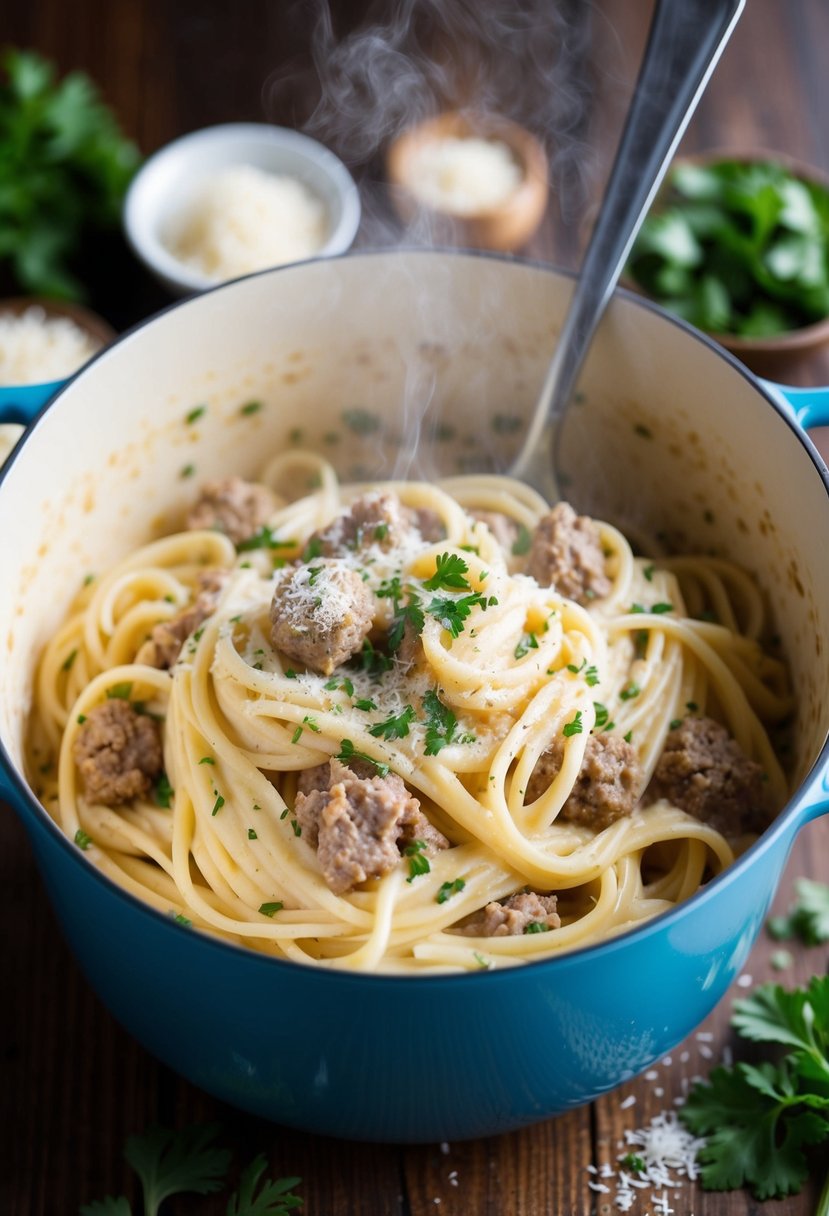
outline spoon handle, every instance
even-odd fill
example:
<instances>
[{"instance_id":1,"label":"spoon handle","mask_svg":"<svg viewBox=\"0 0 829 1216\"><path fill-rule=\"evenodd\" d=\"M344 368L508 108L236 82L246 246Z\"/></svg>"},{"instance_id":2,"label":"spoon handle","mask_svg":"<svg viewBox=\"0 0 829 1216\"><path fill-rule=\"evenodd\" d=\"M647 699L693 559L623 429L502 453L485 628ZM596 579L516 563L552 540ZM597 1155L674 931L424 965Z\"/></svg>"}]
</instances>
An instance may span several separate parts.
<instances>
[{"instance_id":1,"label":"spoon handle","mask_svg":"<svg viewBox=\"0 0 829 1216\"><path fill-rule=\"evenodd\" d=\"M548 465L545 480L549 484L552 471L551 441L556 422L567 405L593 335L627 259L630 248L701 95L744 6L746 0L657 0L636 87L598 216L559 339L522 450L511 472L537 484L541 473L540 458Z\"/></svg>"}]
</instances>

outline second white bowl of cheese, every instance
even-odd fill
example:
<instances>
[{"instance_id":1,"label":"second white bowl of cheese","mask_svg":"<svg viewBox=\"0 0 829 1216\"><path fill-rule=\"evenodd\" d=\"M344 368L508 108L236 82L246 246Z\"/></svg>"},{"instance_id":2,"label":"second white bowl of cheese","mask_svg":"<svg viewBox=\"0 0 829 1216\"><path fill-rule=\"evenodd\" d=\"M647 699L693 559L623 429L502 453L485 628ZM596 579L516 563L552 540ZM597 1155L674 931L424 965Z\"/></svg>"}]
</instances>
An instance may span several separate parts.
<instances>
[{"instance_id":1,"label":"second white bowl of cheese","mask_svg":"<svg viewBox=\"0 0 829 1216\"><path fill-rule=\"evenodd\" d=\"M359 191L345 166L328 148L295 131L265 124L239 123L206 128L177 139L148 159L133 181L125 202L124 219L126 234L136 254L166 288L178 296L209 288L223 281L272 266L345 252L352 244L360 222Z\"/></svg>"}]
</instances>

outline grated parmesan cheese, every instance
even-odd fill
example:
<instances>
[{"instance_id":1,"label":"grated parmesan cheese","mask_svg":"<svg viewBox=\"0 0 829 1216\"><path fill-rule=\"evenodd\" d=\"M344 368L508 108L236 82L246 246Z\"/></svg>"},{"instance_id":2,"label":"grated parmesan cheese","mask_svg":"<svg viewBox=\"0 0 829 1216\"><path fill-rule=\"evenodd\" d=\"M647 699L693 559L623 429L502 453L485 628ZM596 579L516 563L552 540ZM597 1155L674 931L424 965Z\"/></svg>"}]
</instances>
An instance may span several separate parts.
<instances>
[{"instance_id":1,"label":"grated parmesan cheese","mask_svg":"<svg viewBox=\"0 0 829 1216\"><path fill-rule=\"evenodd\" d=\"M169 234L168 248L183 264L217 282L274 266L301 260L313 256L323 247L328 234L328 221L324 203L301 182L291 177L269 173L249 165L228 167L202 183L184 214L179 229Z\"/></svg>"},{"instance_id":2,"label":"grated parmesan cheese","mask_svg":"<svg viewBox=\"0 0 829 1216\"><path fill-rule=\"evenodd\" d=\"M92 356L100 346L88 333L68 317L50 316L39 305L32 305L20 314L0 313L0 385L7 386L47 383L68 377Z\"/></svg>"},{"instance_id":3,"label":"grated parmesan cheese","mask_svg":"<svg viewBox=\"0 0 829 1216\"><path fill-rule=\"evenodd\" d=\"M695 1137L680 1124L675 1111L666 1111L655 1116L647 1127L635 1131L625 1130L625 1145L628 1151L642 1158L643 1168L635 1173L621 1167L622 1156L616 1169L608 1162L603 1163L599 1176L605 1183L589 1180L586 1186L593 1191L613 1194L613 1204L618 1211L630 1212L641 1192L661 1192L650 1197L654 1215L669 1216L673 1210L669 1202L669 1192L681 1189L687 1181L693 1181L698 1177L697 1154L705 1143L705 1139ZM588 1171L595 1175L596 1168L588 1166ZM615 1189L608 1186L608 1182L615 1183Z\"/></svg>"},{"instance_id":4,"label":"grated parmesan cheese","mask_svg":"<svg viewBox=\"0 0 829 1216\"><path fill-rule=\"evenodd\" d=\"M436 210L459 215L469 215L492 209L502 204L516 191L522 180L521 169L506 144L500 141L477 138L446 137L423 142L412 154L410 189L422 202Z\"/></svg>"}]
</instances>

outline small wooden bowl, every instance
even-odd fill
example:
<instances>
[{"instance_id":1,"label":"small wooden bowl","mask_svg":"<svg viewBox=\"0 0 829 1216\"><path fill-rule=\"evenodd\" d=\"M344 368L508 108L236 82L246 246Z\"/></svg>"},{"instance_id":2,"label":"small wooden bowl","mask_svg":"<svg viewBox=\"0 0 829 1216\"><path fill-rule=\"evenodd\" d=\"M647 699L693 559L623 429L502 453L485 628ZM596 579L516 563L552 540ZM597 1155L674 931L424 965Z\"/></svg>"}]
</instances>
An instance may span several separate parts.
<instances>
[{"instance_id":1,"label":"small wooden bowl","mask_svg":"<svg viewBox=\"0 0 829 1216\"><path fill-rule=\"evenodd\" d=\"M0 314L7 313L21 315L32 307L40 307L48 317L65 317L72 321L89 335L102 347L109 344L116 336L116 332L102 317L81 305L73 302L56 300L33 296L26 297L13 297L0 299Z\"/></svg>"},{"instance_id":2,"label":"small wooden bowl","mask_svg":"<svg viewBox=\"0 0 829 1216\"><path fill-rule=\"evenodd\" d=\"M513 253L522 248L536 231L543 217L548 197L548 165L546 153L539 140L523 127L501 116L453 111L443 113L406 130L394 140L387 151L387 172L392 202L403 223L410 226L427 217L435 242ZM461 214L435 209L419 197L413 187L413 160L427 142L452 138L477 138L502 142L508 147L523 173L519 185L501 204L469 214Z\"/></svg>"},{"instance_id":3,"label":"small wooden bowl","mask_svg":"<svg viewBox=\"0 0 829 1216\"><path fill-rule=\"evenodd\" d=\"M32 307L40 307L49 318L62 317L69 319L92 338L100 349L115 339L116 333L103 318L78 304L31 296L27 297L13 297L0 299L0 314L9 313L19 316ZM21 385L0 385L0 423L28 423L42 407L78 368L57 379L40 382L31 382Z\"/></svg>"},{"instance_id":4,"label":"small wooden bowl","mask_svg":"<svg viewBox=\"0 0 829 1216\"><path fill-rule=\"evenodd\" d=\"M802 369L804 358L816 355L829 344L829 315L811 324L772 336L752 338L729 333L708 332L711 337L758 375L786 383ZM699 153L690 153L677 158L672 168L684 164L706 167L727 160L744 164L759 163L776 163L804 182L818 185L829 191L829 174L786 154L760 148L742 149L719 148ZM642 295L648 294L626 274L623 284ZM652 210L656 212L670 187L666 180Z\"/></svg>"}]
</instances>

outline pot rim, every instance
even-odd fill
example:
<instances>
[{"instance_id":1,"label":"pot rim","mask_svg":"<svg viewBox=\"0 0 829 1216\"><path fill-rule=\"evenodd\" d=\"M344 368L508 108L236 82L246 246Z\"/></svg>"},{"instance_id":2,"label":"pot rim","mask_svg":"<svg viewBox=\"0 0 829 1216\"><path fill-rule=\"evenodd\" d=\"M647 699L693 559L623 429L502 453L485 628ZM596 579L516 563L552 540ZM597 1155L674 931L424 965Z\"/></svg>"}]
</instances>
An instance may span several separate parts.
<instances>
[{"instance_id":1,"label":"pot rim","mask_svg":"<svg viewBox=\"0 0 829 1216\"><path fill-rule=\"evenodd\" d=\"M567 968L580 963L586 957L603 952L609 955L661 932L738 880L754 858L781 845L782 838L803 826L802 805L809 792L829 770L829 736L805 777L771 824L742 855L682 903L608 939L521 964L518 969ZM20 441L0 470L0 494L8 473L26 448L30 437L72 384L99 359L108 357L122 342L173 310L188 304L204 295L224 290L244 280L298 270L311 263L402 255L472 257L508 263L574 279L579 273L544 261L477 249L403 247L391 250L379 248L310 259L302 263L270 268L219 284L193 296L175 301L132 326L80 368L35 415ZM191 926L185 932L197 934L199 948L213 948L229 959L278 971L288 968L296 976L326 982L326 976L360 985L407 986L427 983L434 989L447 985L481 983L507 982L517 969L512 966L468 972L411 976L357 972L331 967L319 967L264 955ZM68 857L129 907L173 931L184 931L166 915L137 898L91 864L51 817L19 773L0 734L0 774L5 775L11 793L17 796L16 810L23 820L22 805L55 838ZM763 381L711 337L660 307L653 301L625 288L617 288L614 294L657 315L685 333L735 369L776 412L803 444L806 433L767 388ZM806 450L829 497L829 472L808 445Z\"/></svg>"}]
</instances>

